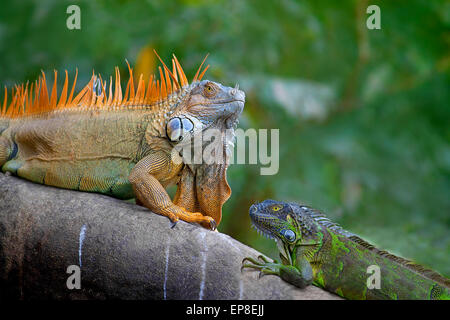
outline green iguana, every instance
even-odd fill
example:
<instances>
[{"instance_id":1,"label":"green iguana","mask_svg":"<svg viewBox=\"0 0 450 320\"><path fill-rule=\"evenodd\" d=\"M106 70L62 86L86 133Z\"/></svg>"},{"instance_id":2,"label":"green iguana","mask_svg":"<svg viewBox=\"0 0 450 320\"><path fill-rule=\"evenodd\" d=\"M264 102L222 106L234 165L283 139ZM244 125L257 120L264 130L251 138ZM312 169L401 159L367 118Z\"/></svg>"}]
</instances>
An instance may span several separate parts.
<instances>
[{"instance_id":1,"label":"green iguana","mask_svg":"<svg viewBox=\"0 0 450 320\"><path fill-rule=\"evenodd\" d=\"M159 80L152 75L146 84L141 74L135 90L132 70L128 64L130 75L124 96L121 87L119 68L115 67L115 79L110 77L109 88L102 78L93 74L89 83L74 97L77 72L70 93L68 91L68 73L58 99L56 72L53 86L49 95L44 72L36 83L16 86L13 90L12 101L8 103L6 86L4 101L0 111L0 166L2 170L34 182L57 187L105 194L123 199L136 198L136 202L159 214L167 216L174 224L180 219L214 229L220 223L223 203L229 198L231 191L226 179L227 159L222 163L202 164L186 163L179 153L173 152L174 146L186 137L192 138L214 127L221 132L234 131L238 117L244 108L245 94L237 88L226 87L218 83L202 79L209 65L202 70L206 56L190 84L177 58L173 55L171 71L158 56L163 66L159 68ZM172 184L179 184L172 202L165 188ZM224 141L222 152L228 157L230 141Z\"/></svg>"},{"instance_id":2,"label":"green iguana","mask_svg":"<svg viewBox=\"0 0 450 320\"><path fill-rule=\"evenodd\" d=\"M282 263L271 262L261 255L258 260L248 257L243 260L242 268L252 268L260 270L260 275L265 274L278 275L284 280L302 289L312 283L327 290L349 299L450 299L450 280L435 272L402 258L376 248L352 233L345 230L329 220L321 213L306 206L270 200L265 201L252 205L249 212L253 226L260 232L266 236L274 239L277 243ZM375 268L379 271L379 282L370 277L376 273Z\"/></svg>"}]
</instances>

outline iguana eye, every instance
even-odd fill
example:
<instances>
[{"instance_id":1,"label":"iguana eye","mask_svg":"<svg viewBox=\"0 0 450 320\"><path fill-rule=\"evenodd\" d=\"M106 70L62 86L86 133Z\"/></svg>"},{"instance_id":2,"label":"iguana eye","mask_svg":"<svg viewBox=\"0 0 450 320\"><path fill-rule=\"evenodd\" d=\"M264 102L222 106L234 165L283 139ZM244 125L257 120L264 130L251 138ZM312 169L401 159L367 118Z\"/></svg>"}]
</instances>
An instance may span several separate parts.
<instances>
[{"instance_id":1,"label":"iguana eye","mask_svg":"<svg viewBox=\"0 0 450 320\"><path fill-rule=\"evenodd\" d=\"M272 211L276 212L277 211L281 210L282 208L282 206L280 205L275 205L273 206L272 207Z\"/></svg>"},{"instance_id":2,"label":"iguana eye","mask_svg":"<svg viewBox=\"0 0 450 320\"><path fill-rule=\"evenodd\" d=\"M296 234L291 230L282 230L282 234L287 241L290 242L294 242L296 239Z\"/></svg>"},{"instance_id":3,"label":"iguana eye","mask_svg":"<svg viewBox=\"0 0 450 320\"><path fill-rule=\"evenodd\" d=\"M213 97L216 93L216 89L214 85L215 84L208 82L210 83L205 84L204 91L204 95L207 97Z\"/></svg>"}]
</instances>

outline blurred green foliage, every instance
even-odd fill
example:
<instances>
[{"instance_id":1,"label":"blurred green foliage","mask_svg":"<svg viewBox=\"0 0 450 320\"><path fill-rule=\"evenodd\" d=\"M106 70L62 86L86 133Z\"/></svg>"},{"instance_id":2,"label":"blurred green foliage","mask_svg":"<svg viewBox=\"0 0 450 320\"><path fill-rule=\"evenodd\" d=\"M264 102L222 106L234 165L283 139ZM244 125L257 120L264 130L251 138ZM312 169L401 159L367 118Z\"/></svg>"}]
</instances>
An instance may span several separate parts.
<instances>
[{"instance_id":1,"label":"blurred green foliage","mask_svg":"<svg viewBox=\"0 0 450 320\"><path fill-rule=\"evenodd\" d=\"M190 78L206 53L210 52L208 78L233 87L237 81L248 97L241 123L242 128L280 128L280 169L277 175L261 177L258 165L232 165L228 172L233 194L225 206L221 231L276 258L275 243L259 236L251 229L247 211L250 204L268 198L301 202L322 210L338 223L383 248L438 270L450 277L450 41L450 5L448 1L407 0L389 1L275 1L263 0L105 1L49 1L22 0L4 2L0 9L0 83L9 87L23 81L36 79L41 69L45 71L68 69L73 76L75 67L79 67L79 86L86 84L93 69L108 77L117 64L126 75L125 57L133 64L144 46L155 47L165 61L175 52ZM381 30L368 30L366 9L369 4L378 4L381 9ZM81 30L68 30L66 9L72 3L81 7Z\"/></svg>"}]
</instances>

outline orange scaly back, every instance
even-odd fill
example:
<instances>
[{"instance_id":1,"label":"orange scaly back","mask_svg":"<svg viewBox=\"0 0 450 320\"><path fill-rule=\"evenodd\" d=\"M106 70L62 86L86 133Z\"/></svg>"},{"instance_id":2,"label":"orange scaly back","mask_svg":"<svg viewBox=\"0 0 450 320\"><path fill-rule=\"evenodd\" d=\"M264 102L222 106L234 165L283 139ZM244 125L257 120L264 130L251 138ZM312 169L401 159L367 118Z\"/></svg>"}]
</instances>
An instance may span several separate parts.
<instances>
[{"instance_id":1,"label":"orange scaly back","mask_svg":"<svg viewBox=\"0 0 450 320\"><path fill-rule=\"evenodd\" d=\"M115 67L114 86L112 76L110 77L109 90L101 77L93 74L88 84L73 98L78 74L77 68L70 93L68 94L69 82L67 69L65 72L65 79L61 94L58 100L57 79L57 73L55 69L53 85L49 96L47 87L46 76L44 72L34 83L17 85L11 89L12 99L8 106L8 91L6 87L3 102L0 106L0 118L17 118L30 115L37 115L53 111L79 107L103 109L144 106L150 107L163 101L173 94L181 91L181 89L189 85L187 78L177 58L173 54L172 65L172 71L166 66L158 54L154 51L163 66L158 68L159 74L159 80L152 74L146 82L141 73L135 90L133 76L133 70L127 61L129 72L129 77L124 96L122 92L119 69ZM203 65L208 55L206 55L195 75L192 82L201 80L209 65L200 73Z\"/></svg>"}]
</instances>

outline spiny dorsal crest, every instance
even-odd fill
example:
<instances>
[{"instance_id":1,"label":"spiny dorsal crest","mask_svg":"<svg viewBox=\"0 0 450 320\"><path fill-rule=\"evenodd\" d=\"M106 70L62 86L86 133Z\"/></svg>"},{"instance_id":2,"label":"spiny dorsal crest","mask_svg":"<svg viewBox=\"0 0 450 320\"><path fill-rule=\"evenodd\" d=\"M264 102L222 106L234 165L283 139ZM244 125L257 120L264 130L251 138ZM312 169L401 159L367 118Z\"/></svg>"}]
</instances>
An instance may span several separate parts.
<instances>
[{"instance_id":1,"label":"spiny dorsal crest","mask_svg":"<svg viewBox=\"0 0 450 320\"><path fill-rule=\"evenodd\" d=\"M304 205L299 205L295 203L290 203L290 204L299 218L304 229L311 232L314 228L310 220L313 220L321 226L346 237L352 241L377 254L408 268L413 271L417 272L434 281L448 288L450 287L450 279L447 278L434 271L415 263L412 261L392 254L387 251L378 249L373 245L355 234L348 231L343 228L338 224L331 221L325 215L319 211Z\"/></svg>"},{"instance_id":2,"label":"spiny dorsal crest","mask_svg":"<svg viewBox=\"0 0 450 320\"><path fill-rule=\"evenodd\" d=\"M8 94L6 86L3 103L0 107L0 117L7 118L16 118L31 115L37 115L48 112L78 107L104 109L118 109L126 107L151 107L164 101L170 96L178 94L189 85L187 78L177 58L173 54L172 63L172 72L166 65L155 51L154 51L164 68L158 67L159 73L159 79L151 74L146 84L141 73L135 89L133 77L133 71L128 62L129 76L124 96L122 92L119 68L115 66L115 73L114 86L112 75L109 81L109 88L100 76L93 74L88 84L74 97L74 93L78 74L78 68L70 91L68 93L69 83L67 70L65 70L65 79L62 91L58 100L57 79L57 73L55 69L53 85L49 96L47 87L46 76L44 71L36 82L17 85L11 89L12 99L8 106ZM201 70L208 55L206 55L195 75L192 82L201 80L209 66Z\"/></svg>"},{"instance_id":3,"label":"spiny dorsal crest","mask_svg":"<svg viewBox=\"0 0 450 320\"><path fill-rule=\"evenodd\" d=\"M375 253L410 269L411 270L423 275L428 278L437 282L445 287L450 288L450 279L449 279L434 271L416 263L410 260L392 254L387 251L378 249L375 246L355 235L348 238L369 250L375 252Z\"/></svg>"},{"instance_id":4,"label":"spiny dorsal crest","mask_svg":"<svg viewBox=\"0 0 450 320\"><path fill-rule=\"evenodd\" d=\"M349 237L349 236L354 235L341 227L337 224L328 219L323 213L317 210L310 207L292 202L293 203L289 203L297 217L297 218L303 229L304 233L310 234L314 233L318 231L315 226L314 222L318 223L322 227L328 228L342 235Z\"/></svg>"}]
</instances>

